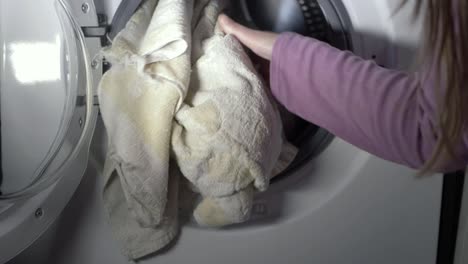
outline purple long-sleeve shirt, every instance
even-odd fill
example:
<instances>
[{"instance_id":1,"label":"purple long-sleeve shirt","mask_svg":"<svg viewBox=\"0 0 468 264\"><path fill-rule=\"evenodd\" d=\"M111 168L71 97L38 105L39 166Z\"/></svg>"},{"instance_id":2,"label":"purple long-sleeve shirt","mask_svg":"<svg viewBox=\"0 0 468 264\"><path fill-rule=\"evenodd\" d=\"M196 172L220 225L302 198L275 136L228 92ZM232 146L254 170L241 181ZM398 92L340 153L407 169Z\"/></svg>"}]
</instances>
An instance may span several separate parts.
<instances>
[{"instance_id":1,"label":"purple long-sleeve shirt","mask_svg":"<svg viewBox=\"0 0 468 264\"><path fill-rule=\"evenodd\" d=\"M384 68L371 61L366 61L349 52L338 50L323 42L291 33L282 33L275 43L270 69L270 81L273 94L289 111L311 122L328 130L337 136L360 148L385 159L419 169L430 157L437 141L437 132L436 95L433 75L426 72L411 74ZM468 163L468 133L464 132L463 142L457 149L460 159L444 167L445 171L464 168Z\"/></svg>"}]
</instances>

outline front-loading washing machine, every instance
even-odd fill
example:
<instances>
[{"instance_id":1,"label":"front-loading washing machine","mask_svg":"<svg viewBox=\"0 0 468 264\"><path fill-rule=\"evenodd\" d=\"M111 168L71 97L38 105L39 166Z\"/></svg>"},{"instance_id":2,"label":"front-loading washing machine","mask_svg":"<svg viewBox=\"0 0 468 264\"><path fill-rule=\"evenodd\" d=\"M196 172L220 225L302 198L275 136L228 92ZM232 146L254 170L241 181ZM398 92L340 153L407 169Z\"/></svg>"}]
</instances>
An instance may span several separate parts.
<instances>
[{"instance_id":1,"label":"front-loading washing machine","mask_svg":"<svg viewBox=\"0 0 468 264\"><path fill-rule=\"evenodd\" d=\"M0 263L125 263L129 261L120 253L119 244L114 240L107 224L101 199L102 171L106 145L106 133L99 115L99 102L96 96L96 86L108 65L97 56L101 49L130 16L140 1L134 0L79 0L1 0L0 5L0 40L3 55L0 59L1 154L0 199ZM463 175L417 178L415 171L377 158L335 137L324 130L292 116L287 125L295 132L286 136L299 148L298 156L291 166L274 181L267 192L256 194L251 222L221 229L205 229L188 222L182 226L180 236L167 248L140 261L144 263L415 263L449 263L453 256L459 207L462 195ZM276 31L293 31L326 41L338 48L349 50L384 67L410 70L421 43L422 21L411 19L411 5L404 6L396 13L400 1L388 0L235 0L228 11L240 21L252 27Z\"/></svg>"}]
</instances>

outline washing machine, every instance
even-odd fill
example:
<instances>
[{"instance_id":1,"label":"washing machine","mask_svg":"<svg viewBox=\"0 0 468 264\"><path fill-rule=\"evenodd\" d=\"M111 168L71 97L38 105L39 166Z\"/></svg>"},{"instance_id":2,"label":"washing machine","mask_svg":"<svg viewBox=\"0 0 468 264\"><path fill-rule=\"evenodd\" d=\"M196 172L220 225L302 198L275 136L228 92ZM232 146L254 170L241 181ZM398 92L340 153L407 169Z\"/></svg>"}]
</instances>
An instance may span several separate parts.
<instances>
[{"instance_id":1,"label":"washing machine","mask_svg":"<svg viewBox=\"0 0 468 264\"><path fill-rule=\"evenodd\" d=\"M0 263L128 263L106 222L105 212L101 201L102 171L107 142L105 129L100 118L96 87L103 73L109 66L97 54L123 26L140 2L132 0L28 0L0 0L0 41L2 52L0 59L1 168L0 185ZM380 159L347 143L314 125L293 116L288 124L292 129L287 138L300 149L297 158L287 170L273 181L268 191L256 195L250 222L220 229L200 228L189 220L182 223L179 237L165 249L142 259L141 263L330 263L334 264L349 263L453 263L455 249L462 251L463 246L456 247L458 222L463 192L464 176L460 173L418 178L415 171ZM232 2L229 13L244 24L264 30L293 31L325 41L338 48L351 51L384 67L405 70L413 69L415 58L421 45L422 26L421 19L412 19L411 3L397 11L399 0L240 0ZM459 256L458 264L467 260Z\"/></svg>"}]
</instances>

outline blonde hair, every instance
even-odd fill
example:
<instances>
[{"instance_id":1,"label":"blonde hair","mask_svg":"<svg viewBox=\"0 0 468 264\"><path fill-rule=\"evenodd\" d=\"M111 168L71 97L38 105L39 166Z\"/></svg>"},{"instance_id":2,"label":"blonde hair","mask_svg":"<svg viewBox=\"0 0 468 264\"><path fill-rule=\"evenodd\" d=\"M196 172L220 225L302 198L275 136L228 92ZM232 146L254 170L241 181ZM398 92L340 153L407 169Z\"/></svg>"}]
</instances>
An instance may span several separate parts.
<instances>
[{"instance_id":1,"label":"blonde hair","mask_svg":"<svg viewBox=\"0 0 468 264\"><path fill-rule=\"evenodd\" d=\"M459 158L456 152L456 147L463 139L463 134L468 122L468 17L468 0L416 0L415 15L425 14L427 38L426 54L432 53L434 61L438 67L438 75L437 90L438 94L445 95L438 98L438 116L437 133L438 137L436 145L431 156L422 169L422 174L441 169L450 159L455 160ZM404 0L403 4L407 4L409 0Z\"/></svg>"}]
</instances>

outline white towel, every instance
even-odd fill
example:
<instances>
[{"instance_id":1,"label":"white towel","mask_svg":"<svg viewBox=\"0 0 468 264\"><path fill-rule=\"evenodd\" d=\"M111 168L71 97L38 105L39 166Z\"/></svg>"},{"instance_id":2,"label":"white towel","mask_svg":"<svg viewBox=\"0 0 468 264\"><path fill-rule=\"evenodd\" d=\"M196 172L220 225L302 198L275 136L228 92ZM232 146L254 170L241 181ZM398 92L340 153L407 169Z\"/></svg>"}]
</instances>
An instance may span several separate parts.
<instances>
[{"instance_id":1,"label":"white towel","mask_svg":"<svg viewBox=\"0 0 468 264\"><path fill-rule=\"evenodd\" d=\"M183 174L205 198L194 211L195 219L199 224L209 226L222 226L246 221L249 217L253 199L254 189L265 191L274 172L277 163L283 168L290 163L296 154L295 149L283 141L280 115L263 82L259 77L240 43L232 35L224 36L216 27L217 18L223 7L223 1L211 0L198 0L195 5L195 10L201 10L200 14L194 12L192 43L192 56L193 66L189 91L182 107L176 115L176 122L173 130L172 143L175 158ZM278 163L281 152L284 161Z\"/></svg>"},{"instance_id":2,"label":"white towel","mask_svg":"<svg viewBox=\"0 0 468 264\"><path fill-rule=\"evenodd\" d=\"M295 149L283 141L281 120L273 101L255 71L239 42L232 36L225 36L215 28L217 17L223 7L223 2L216 0L198 0L194 3L186 0L147 0L132 18L123 31L118 34L112 46L104 51L105 58L112 63L112 67L102 78L99 89L102 116L109 136L109 147L105 169L104 203L109 215L109 221L113 231L122 244L124 254L131 259L137 259L160 249L169 243L178 233L177 210L180 169L193 186L204 197L193 213L198 223L209 226L221 226L246 221L249 217L255 190L266 190L272 175L281 170L294 158ZM171 162L169 153L176 162Z\"/></svg>"},{"instance_id":3,"label":"white towel","mask_svg":"<svg viewBox=\"0 0 468 264\"><path fill-rule=\"evenodd\" d=\"M131 19L124 30L118 34L112 46L104 51L104 56L112 63L112 68L103 76L98 90L102 115L109 137L109 148L105 172L106 180L103 192L103 198L113 232L122 243L124 253L130 258L135 259L158 250L166 245L175 237L177 228L177 172L170 176L169 165L171 129L174 115L183 100L187 90L190 74L190 26L193 7L193 2L185 0L147 0Z\"/></svg>"}]
</instances>

